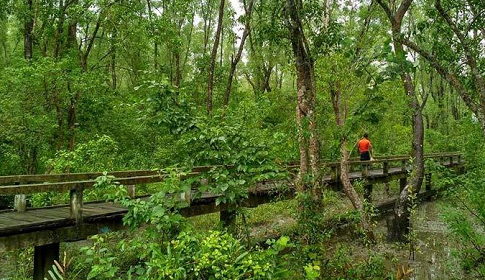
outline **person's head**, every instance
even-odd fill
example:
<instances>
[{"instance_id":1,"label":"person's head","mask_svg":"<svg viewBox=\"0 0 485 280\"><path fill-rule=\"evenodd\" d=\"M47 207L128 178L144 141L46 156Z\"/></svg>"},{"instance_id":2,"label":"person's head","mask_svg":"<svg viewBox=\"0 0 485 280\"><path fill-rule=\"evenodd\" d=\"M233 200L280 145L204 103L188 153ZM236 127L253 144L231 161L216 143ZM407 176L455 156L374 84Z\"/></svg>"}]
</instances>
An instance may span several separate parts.
<instances>
[{"instance_id":1,"label":"person's head","mask_svg":"<svg viewBox=\"0 0 485 280\"><path fill-rule=\"evenodd\" d=\"M368 139L369 136L368 133L364 133L363 135L363 139L364 138Z\"/></svg>"}]
</instances>

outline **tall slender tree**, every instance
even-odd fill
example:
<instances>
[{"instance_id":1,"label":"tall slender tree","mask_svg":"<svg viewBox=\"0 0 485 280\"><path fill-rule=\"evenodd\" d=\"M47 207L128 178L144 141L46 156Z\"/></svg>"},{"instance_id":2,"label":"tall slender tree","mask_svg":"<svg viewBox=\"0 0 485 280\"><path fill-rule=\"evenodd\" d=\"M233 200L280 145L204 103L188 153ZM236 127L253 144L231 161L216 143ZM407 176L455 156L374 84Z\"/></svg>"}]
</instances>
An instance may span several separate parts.
<instances>
[{"instance_id":1,"label":"tall slender tree","mask_svg":"<svg viewBox=\"0 0 485 280\"><path fill-rule=\"evenodd\" d=\"M217 27L210 59L209 72L208 76L207 91L207 114L211 114L213 106L213 102L214 80L214 75L215 69L216 59L221 33L223 21L225 2L225 0L220 0L218 23Z\"/></svg>"},{"instance_id":2,"label":"tall slender tree","mask_svg":"<svg viewBox=\"0 0 485 280\"><path fill-rule=\"evenodd\" d=\"M236 54L231 56L231 66L229 72L228 79L224 96L224 107L228 106L229 102L229 99L232 87L232 84L237 65L241 59L245 44L247 38L250 32L250 27L252 11L253 10L254 0L249 0L249 4L245 3L248 1L243 0L245 13L245 17L244 30L240 40L239 46Z\"/></svg>"},{"instance_id":3,"label":"tall slender tree","mask_svg":"<svg viewBox=\"0 0 485 280\"><path fill-rule=\"evenodd\" d=\"M301 16L302 4L301 0L286 0L286 10L288 15L287 22L290 33L290 39L292 47L297 75L297 95L296 118L298 130L298 137L300 156L300 169L296 179L297 191L304 192L308 191L308 186L309 182L304 181L310 178L310 191L316 204L321 198L321 187L318 180L321 167L319 163L320 157L319 142L318 140L315 111L316 103L316 96L314 74L314 62L311 53L310 47L304 32Z\"/></svg>"},{"instance_id":4,"label":"tall slender tree","mask_svg":"<svg viewBox=\"0 0 485 280\"><path fill-rule=\"evenodd\" d=\"M403 20L413 1L414 0L403 0L395 12L382 0L376 0L385 12L388 19L391 25L391 32L393 40L394 52L400 67L399 74L403 84L404 91L409 101L409 106L412 110L413 137L412 141L413 161L413 174L409 183L401 192L394 208L394 219L391 223L390 238L394 240L404 240L409 231L410 223L409 210L410 194L419 192L424 178L424 133L423 110L427 99L427 95L420 104L420 102L413 81L410 70L406 62L406 54L402 43L397 38L401 36L402 26Z\"/></svg>"}]
</instances>

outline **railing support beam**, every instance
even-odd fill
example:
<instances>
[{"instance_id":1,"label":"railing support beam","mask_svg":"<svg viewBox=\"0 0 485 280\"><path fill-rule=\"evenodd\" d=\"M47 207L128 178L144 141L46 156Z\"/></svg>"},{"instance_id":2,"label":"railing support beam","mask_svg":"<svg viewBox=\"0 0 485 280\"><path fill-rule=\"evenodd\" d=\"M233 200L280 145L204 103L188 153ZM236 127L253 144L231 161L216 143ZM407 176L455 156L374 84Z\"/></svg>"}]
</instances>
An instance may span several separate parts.
<instances>
[{"instance_id":1,"label":"railing support beam","mask_svg":"<svg viewBox=\"0 0 485 280\"><path fill-rule=\"evenodd\" d=\"M368 202L368 203L372 203L372 194L373 186L372 184L368 184L364 186L364 192L363 197L364 195L364 200Z\"/></svg>"}]
</instances>

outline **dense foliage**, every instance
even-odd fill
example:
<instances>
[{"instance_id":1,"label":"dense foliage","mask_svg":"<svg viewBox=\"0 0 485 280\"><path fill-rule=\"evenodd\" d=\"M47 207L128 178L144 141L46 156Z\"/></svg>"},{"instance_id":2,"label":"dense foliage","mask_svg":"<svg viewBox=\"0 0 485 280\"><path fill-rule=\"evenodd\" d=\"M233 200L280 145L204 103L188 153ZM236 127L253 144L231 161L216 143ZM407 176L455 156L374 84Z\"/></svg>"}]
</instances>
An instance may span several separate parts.
<instances>
[{"instance_id":1,"label":"dense foliage","mask_svg":"<svg viewBox=\"0 0 485 280\"><path fill-rule=\"evenodd\" d=\"M77 256L64 275L58 270L51 277L102 279L267 279L383 279L394 273L380 255L371 255L354 263L346 246L331 252L314 249L332 236L322 225L327 217L328 197L318 183L322 175L312 169L324 160L345 159L345 152L357 157L355 142L367 131L370 135L376 155L406 154L416 160L417 151L432 152L463 151L469 173L458 176L436 167L447 203L442 216L451 230L450 239L459 241L460 249L455 252L461 258L466 277L485 276L485 207L484 192L485 86L484 77L485 3L480 0L369 0L365 1L259 0L0 0L0 175L154 169L162 170L168 179L161 184L140 186L140 194L153 194L149 199L128 199L124 188L108 175L101 176L93 189L85 192L85 200L115 200L130 209L124 221L132 234L112 239L97 235ZM298 205L294 210L298 224L290 239L283 237L252 247L246 213L240 204L248 195L248 190L260 181L276 180L285 188L292 178L284 167L285 163L298 161L310 171L297 175ZM179 212L186 204L179 194L196 189L196 197L204 193L220 194L216 204L231 204L230 211L244 221L239 231L218 229L198 232ZM35 207L66 203L69 194L44 193L28 196L28 204ZM217 166L189 180L180 179L194 166ZM12 207L13 197L0 197L0 209ZM423 143L418 143L420 123L423 129ZM354 221L364 221L366 216L362 215ZM359 195L363 186L355 185Z\"/></svg>"}]
</instances>

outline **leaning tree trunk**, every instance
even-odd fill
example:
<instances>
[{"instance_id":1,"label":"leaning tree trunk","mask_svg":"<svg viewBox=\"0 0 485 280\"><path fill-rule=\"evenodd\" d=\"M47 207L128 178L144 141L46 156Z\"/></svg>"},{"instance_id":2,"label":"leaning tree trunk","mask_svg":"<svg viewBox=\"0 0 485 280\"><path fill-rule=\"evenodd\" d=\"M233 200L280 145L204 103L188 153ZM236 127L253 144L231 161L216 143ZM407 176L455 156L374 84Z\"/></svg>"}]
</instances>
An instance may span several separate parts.
<instances>
[{"instance_id":1,"label":"leaning tree trunk","mask_svg":"<svg viewBox=\"0 0 485 280\"><path fill-rule=\"evenodd\" d=\"M340 178L344 191L354 207L361 214L361 226L366 236L373 242L375 241L375 236L371 229L371 223L369 215L366 213L364 205L360 197L354 188L349 177L349 168L348 163L350 155L346 148L347 141L344 134L340 139L340 151L341 155L340 172ZM344 126L346 111L346 104L342 109L342 93L339 82L330 84L330 91L333 108L336 120L336 124L339 130L342 130Z\"/></svg>"}]
</instances>

